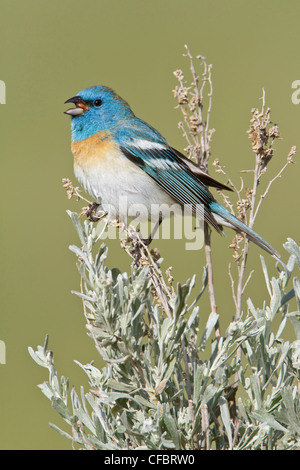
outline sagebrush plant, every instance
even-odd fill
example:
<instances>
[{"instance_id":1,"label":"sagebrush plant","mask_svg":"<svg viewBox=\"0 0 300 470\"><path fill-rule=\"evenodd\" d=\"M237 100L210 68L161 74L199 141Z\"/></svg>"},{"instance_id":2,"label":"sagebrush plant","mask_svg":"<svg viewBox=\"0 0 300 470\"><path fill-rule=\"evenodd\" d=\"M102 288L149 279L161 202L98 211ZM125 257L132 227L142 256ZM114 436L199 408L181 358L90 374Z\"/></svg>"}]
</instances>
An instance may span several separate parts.
<instances>
[{"instance_id":1,"label":"sagebrush plant","mask_svg":"<svg viewBox=\"0 0 300 470\"><path fill-rule=\"evenodd\" d=\"M68 211L80 240L80 246L71 245L70 249L76 255L80 278L80 291L75 293L81 298L89 335L106 366L100 369L93 364L79 364L88 376L88 391L82 386L78 392L69 387L69 380L64 377L59 378L54 365L54 355L48 348L48 337L43 345L29 351L35 361L49 370L49 379L39 387L69 427L69 432L52 426L71 441L74 448L117 450L131 450L270 449L295 449L300 445L300 284L296 273L300 266L300 247L289 237L283 247L290 256L286 265L277 263L277 276L270 279L263 255L261 260L268 296L262 307L255 305L255 300L248 299L243 312L242 299L251 275L245 280L248 242L236 236L231 245L237 271L236 278L229 269L236 314L224 333L220 331L215 293L209 229L205 226L205 250L207 264L203 270L201 291L192 299L196 275L175 287L170 269L163 273L163 261L157 250L150 250L142 241L133 227L120 227L128 237L120 245L133 259L129 272L122 272L117 268L109 269L106 264L108 250L94 224L86 220L82 223L78 213ZM187 152L202 168L207 169L213 131L208 127L212 101L211 67L202 56L196 57L203 72L198 77L192 56L186 47L186 55L190 60L193 82L187 87L182 70L174 72L180 84L173 90L185 120L179 124L188 143ZM253 189L247 189L243 198L243 185L238 191L218 161L214 161L216 171L225 174L237 196L237 215L253 225L258 210L272 183L282 174L295 152L293 147L281 172L268 182L262 196L258 197L258 184L264 175L274 151L273 144L278 135L278 128L271 123L264 98L262 111L254 110L249 136L256 156ZM78 188L65 178L64 183L69 197L76 196L83 200ZM208 288L211 312L201 311L201 299ZM290 340L284 338L287 323L293 324L294 337ZM234 211L234 203L223 195L226 205Z\"/></svg>"}]
</instances>

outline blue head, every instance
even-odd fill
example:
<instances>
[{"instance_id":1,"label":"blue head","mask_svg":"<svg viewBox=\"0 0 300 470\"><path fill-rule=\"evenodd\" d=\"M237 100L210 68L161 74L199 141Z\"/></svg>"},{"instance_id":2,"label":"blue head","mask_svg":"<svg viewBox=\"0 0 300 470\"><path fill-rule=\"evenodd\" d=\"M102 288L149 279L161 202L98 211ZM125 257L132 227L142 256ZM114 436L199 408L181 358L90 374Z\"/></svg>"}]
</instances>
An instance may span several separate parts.
<instances>
[{"instance_id":1,"label":"blue head","mask_svg":"<svg viewBox=\"0 0 300 470\"><path fill-rule=\"evenodd\" d=\"M125 121L134 117L134 115L126 101L124 100L111 89L104 86L94 86L81 91L75 96L66 101L66 103L74 103L77 107L66 110L65 113L71 115L72 139L77 142L90 137L100 131L108 131L112 133L118 129Z\"/></svg>"}]
</instances>

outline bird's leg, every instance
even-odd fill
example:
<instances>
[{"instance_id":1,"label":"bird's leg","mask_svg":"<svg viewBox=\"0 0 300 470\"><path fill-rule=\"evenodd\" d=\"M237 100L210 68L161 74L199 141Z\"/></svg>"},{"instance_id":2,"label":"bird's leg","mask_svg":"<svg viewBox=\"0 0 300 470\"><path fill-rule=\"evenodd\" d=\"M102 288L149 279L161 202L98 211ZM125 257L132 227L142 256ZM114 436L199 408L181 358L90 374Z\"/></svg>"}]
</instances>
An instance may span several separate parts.
<instances>
[{"instance_id":1,"label":"bird's leg","mask_svg":"<svg viewBox=\"0 0 300 470\"><path fill-rule=\"evenodd\" d=\"M150 234L148 238L146 239L139 238L139 239L145 246L149 246L153 239L155 234L159 227L162 221L162 217L160 213L159 218ZM135 264L138 265L139 260L141 256L141 246L139 243L135 243L134 246L133 251L132 249L131 253L134 257L135 261Z\"/></svg>"},{"instance_id":2,"label":"bird's leg","mask_svg":"<svg viewBox=\"0 0 300 470\"><path fill-rule=\"evenodd\" d=\"M142 239L142 242L147 246L149 246L153 239L159 227L162 222L163 219L161 214L160 213L159 218L150 234L148 238L146 239Z\"/></svg>"}]
</instances>

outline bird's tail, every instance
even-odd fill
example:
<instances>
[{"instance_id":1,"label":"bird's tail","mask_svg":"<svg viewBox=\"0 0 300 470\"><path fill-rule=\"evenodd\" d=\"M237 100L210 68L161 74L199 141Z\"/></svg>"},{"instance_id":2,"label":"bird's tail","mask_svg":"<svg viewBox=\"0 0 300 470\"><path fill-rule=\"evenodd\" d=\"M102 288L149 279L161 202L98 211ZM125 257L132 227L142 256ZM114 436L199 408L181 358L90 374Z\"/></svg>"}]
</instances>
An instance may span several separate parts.
<instances>
[{"instance_id":1,"label":"bird's tail","mask_svg":"<svg viewBox=\"0 0 300 470\"><path fill-rule=\"evenodd\" d=\"M244 233L250 241L254 243L276 258L280 260L280 254L268 243L259 235L245 224L239 220L220 204L214 201L209 205L209 206L212 213L218 224L223 225L229 227L233 229L239 233Z\"/></svg>"}]
</instances>

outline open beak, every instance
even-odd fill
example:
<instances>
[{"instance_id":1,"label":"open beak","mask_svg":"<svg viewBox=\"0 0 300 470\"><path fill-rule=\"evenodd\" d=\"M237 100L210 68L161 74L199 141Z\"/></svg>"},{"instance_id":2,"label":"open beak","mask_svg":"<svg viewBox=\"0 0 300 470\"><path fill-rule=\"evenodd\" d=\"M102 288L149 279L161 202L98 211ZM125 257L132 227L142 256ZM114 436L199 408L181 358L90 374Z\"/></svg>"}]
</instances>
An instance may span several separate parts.
<instances>
[{"instance_id":1,"label":"open beak","mask_svg":"<svg viewBox=\"0 0 300 470\"><path fill-rule=\"evenodd\" d=\"M82 115L84 112L85 111L89 110L89 108L84 101L80 96L74 96L66 101L65 104L68 103L73 103L77 106L75 108L71 108L65 111L64 112L64 113L72 116L73 117L80 115Z\"/></svg>"}]
</instances>

